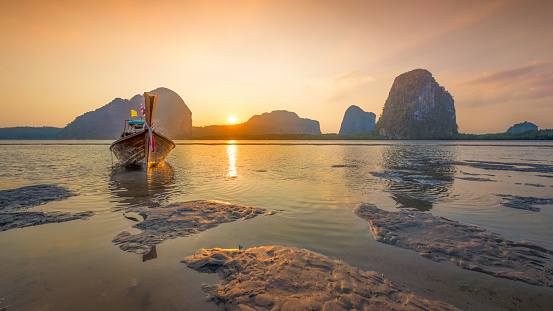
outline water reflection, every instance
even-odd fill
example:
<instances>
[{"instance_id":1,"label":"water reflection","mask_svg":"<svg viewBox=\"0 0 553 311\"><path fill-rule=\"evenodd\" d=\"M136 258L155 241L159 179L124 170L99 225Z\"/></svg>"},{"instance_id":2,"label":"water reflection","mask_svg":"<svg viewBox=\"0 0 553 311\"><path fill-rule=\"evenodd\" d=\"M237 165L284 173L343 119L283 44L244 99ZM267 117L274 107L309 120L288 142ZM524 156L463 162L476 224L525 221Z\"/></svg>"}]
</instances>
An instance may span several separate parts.
<instances>
[{"instance_id":1,"label":"water reflection","mask_svg":"<svg viewBox=\"0 0 553 311\"><path fill-rule=\"evenodd\" d=\"M366 147L358 146L339 146L341 158L341 162L337 162L330 167L340 173L346 187L355 191L361 191L365 192L370 191L372 185L370 183L370 174L371 168L374 163L372 159L373 155L379 153L380 148L379 147L367 149Z\"/></svg>"},{"instance_id":2,"label":"water reflection","mask_svg":"<svg viewBox=\"0 0 553 311\"><path fill-rule=\"evenodd\" d=\"M237 150L237 146L233 144L229 144L228 146L227 144L228 167L227 174L227 179L236 179L238 176L238 174L236 166ZM234 143L234 141L230 141L229 143Z\"/></svg>"},{"instance_id":3,"label":"water reflection","mask_svg":"<svg viewBox=\"0 0 553 311\"><path fill-rule=\"evenodd\" d=\"M110 189L117 202L122 206L126 207L141 206L155 207L161 205L167 201L173 192L174 186L174 175L172 166L165 162L159 164L146 170L142 169L130 168L122 166L118 166L113 169L110 180Z\"/></svg>"},{"instance_id":4,"label":"water reflection","mask_svg":"<svg viewBox=\"0 0 553 311\"><path fill-rule=\"evenodd\" d=\"M429 211L433 206L436 201L448 196L451 191L455 173L455 167L449 163L454 160L454 153L452 149L435 146L385 146L382 155L382 164L383 170L380 172L372 172L372 175L386 180L387 187L387 191L391 193L391 198L394 199L400 208L406 208L421 211Z\"/></svg>"}]
</instances>

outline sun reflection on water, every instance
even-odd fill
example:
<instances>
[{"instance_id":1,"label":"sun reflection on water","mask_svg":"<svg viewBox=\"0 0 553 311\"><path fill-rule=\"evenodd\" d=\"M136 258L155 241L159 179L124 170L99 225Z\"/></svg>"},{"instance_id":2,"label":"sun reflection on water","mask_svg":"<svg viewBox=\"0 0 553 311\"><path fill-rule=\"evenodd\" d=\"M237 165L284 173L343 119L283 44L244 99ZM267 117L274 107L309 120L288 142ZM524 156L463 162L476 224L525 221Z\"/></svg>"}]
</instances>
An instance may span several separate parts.
<instances>
[{"instance_id":1,"label":"sun reflection on water","mask_svg":"<svg viewBox=\"0 0 553 311\"><path fill-rule=\"evenodd\" d=\"M237 147L237 146L233 144L229 144L228 146L227 144L227 152L229 164L228 166L227 177L229 179L235 179L238 177L238 173L236 167ZM234 143L234 141L230 141L229 143Z\"/></svg>"}]
</instances>

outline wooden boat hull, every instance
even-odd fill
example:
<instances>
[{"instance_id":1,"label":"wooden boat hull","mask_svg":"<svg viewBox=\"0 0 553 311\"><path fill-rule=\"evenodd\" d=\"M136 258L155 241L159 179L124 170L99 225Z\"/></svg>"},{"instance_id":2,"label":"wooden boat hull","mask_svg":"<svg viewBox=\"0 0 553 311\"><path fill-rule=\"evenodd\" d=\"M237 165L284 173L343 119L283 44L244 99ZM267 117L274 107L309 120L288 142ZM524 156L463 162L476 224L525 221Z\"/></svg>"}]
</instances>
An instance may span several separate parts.
<instances>
[{"instance_id":1,"label":"wooden boat hull","mask_svg":"<svg viewBox=\"0 0 553 311\"><path fill-rule=\"evenodd\" d=\"M152 130L152 135L154 139L154 147L153 149L150 143L150 138L148 130L144 130L127 136L126 136L116 141L110 146L110 150L113 152L120 163L127 166L143 166L150 167L164 161L170 152L175 146L174 142L168 138Z\"/></svg>"}]
</instances>

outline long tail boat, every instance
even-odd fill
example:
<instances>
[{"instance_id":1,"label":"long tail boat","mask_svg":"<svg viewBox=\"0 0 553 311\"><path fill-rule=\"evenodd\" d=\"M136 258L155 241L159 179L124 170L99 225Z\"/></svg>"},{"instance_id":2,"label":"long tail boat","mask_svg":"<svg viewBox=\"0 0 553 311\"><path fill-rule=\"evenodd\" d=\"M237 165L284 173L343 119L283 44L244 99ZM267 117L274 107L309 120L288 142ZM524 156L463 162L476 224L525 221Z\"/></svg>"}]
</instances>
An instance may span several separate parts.
<instances>
[{"instance_id":1,"label":"long tail boat","mask_svg":"<svg viewBox=\"0 0 553 311\"><path fill-rule=\"evenodd\" d=\"M154 130L154 125L155 113L157 102L157 94L144 92L145 120L125 120L125 126L121 138L111 144L110 149L113 152L120 163L126 166L141 166L150 167L164 161L164 160L175 146L174 142L168 138Z\"/></svg>"}]
</instances>

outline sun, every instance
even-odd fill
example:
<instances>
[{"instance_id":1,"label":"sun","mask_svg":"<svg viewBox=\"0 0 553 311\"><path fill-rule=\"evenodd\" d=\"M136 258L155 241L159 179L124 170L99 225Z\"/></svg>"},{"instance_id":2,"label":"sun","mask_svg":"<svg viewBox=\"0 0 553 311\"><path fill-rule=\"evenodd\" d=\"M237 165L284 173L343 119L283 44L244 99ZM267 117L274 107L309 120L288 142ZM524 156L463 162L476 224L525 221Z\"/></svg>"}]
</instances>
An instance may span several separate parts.
<instances>
[{"instance_id":1,"label":"sun","mask_svg":"<svg viewBox=\"0 0 553 311\"><path fill-rule=\"evenodd\" d=\"M231 124L234 124L237 120L236 116L232 115L231 114L228 119Z\"/></svg>"}]
</instances>

